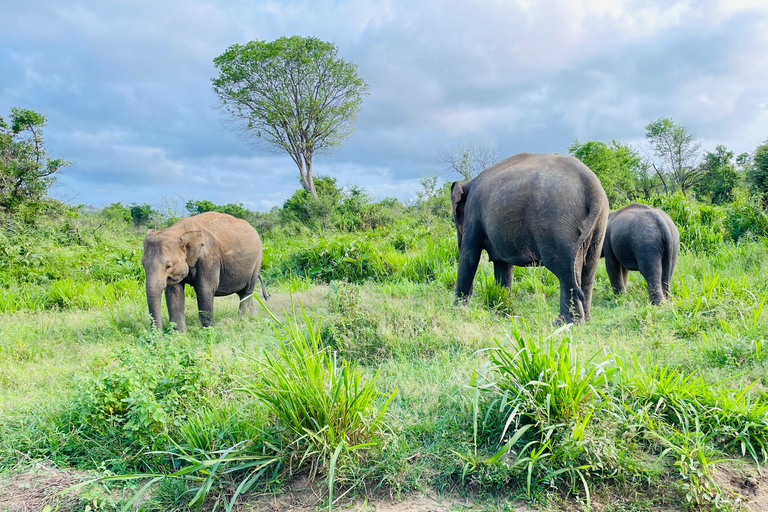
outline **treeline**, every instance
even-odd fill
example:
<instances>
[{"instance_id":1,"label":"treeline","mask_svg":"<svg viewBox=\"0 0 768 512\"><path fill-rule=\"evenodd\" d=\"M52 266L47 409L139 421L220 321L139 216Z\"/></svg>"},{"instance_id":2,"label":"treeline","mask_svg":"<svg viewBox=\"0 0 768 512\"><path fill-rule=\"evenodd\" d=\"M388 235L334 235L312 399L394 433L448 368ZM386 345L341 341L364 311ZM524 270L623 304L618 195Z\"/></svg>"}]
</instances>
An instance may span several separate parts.
<instances>
[{"instance_id":1,"label":"treeline","mask_svg":"<svg viewBox=\"0 0 768 512\"><path fill-rule=\"evenodd\" d=\"M600 179L613 207L637 200L647 202L658 196L670 196L677 192L705 203L723 205L734 201L739 194L753 196L760 202L763 208L768 208L768 139L751 153L743 153L737 156L724 145L717 145L714 150L701 152L701 143L682 126L667 118L660 118L646 126L645 136L649 151L645 156L631 146L614 140L609 143L593 140L585 142L575 141L568 149L569 153L582 161L595 172Z\"/></svg>"},{"instance_id":2,"label":"treeline","mask_svg":"<svg viewBox=\"0 0 768 512\"><path fill-rule=\"evenodd\" d=\"M314 199L306 189L298 189L280 206L276 206L266 212L253 211L238 203L216 204L209 200L190 200L185 203L186 214L195 215L211 211L228 214L247 221L262 234L277 230L298 234L304 231L335 230L347 232L363 231L393 224L397 218L409 213L417 216L428 223L433 219L450 219L449 183L439 186L437 176L429 176L421 180L422 187L413 201L403 202L395 198L386 198L379 201L374 200L362 187L355 185L340 187L334 177L318 175L314 182L318 197ZM131 224L136 228L163 228L171 225L181 217L178 213L146 204L134 204L127 205L117 202L106 206L96 214L107 219L122 221Z\"/></svg>"}]
</instances>

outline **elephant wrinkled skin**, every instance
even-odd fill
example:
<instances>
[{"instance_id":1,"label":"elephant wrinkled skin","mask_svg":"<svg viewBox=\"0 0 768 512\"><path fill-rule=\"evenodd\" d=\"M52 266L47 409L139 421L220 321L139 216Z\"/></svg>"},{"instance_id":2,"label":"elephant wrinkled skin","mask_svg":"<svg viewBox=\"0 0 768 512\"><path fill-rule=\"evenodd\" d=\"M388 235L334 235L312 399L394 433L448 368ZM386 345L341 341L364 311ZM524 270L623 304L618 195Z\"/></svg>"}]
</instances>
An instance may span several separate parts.
<instances>
[{"instance_id":1,"label":"elephant wrinkled skin","mask_svg":"<svg viewBox=\"0 0 768 512\"><path fill-rule=\"evenodd\" d=\"M494 266L496 282L510 288L514 266L543 265L555 274L560 282L560 312L558 320L565 322L582 322L590 319L592 290L609 212L608 199L596 175L578 159L568 156L520 153L488 168L470 181L452 183L451 192L453 218L457 231L459 258L456 292L457 300L465 299L470 293L482 250L486 250Z\"/></svg>"},{"instance_id":2,"label":"elephant wrinkled skin","mask_svg":"<svg viewBox=\"0 0 768 512\"><path fill-rule=\"evenodd\" d=\"M180 220L170 228L157 231L150 229L144 241L144 252L142 260L146 276L146 291L150 315L156 328L162 329L161 294L165 292L170 321L182 332L186 329L184 306L184 286L190 284L196 292L200 320L203 326L214 326L213 307L214 296L224 296L237 293L240 298L240 313L255 312L252 295L257 282L261 283L263 298L268 298L260 272L262 260L262 245L257 231L247 222L228 215L214 212L209 212Z\"/></svg>"},{"instance_id":3,"label":"elephant wrinkled skin","mask_svg":"<svg viewBox=\"0 0 768 512\"><path fill-rule=\"evenodd\" d=\"M628 271L639 271L646 281L650 300L656 306L663 300L669 298L671 280L679 250L680 238L678 229L667 213L643 204L633 203L619 210L610 213L603 249L607 271L614 293L619 294L624 293L626 289Z\"/></svg>"}]
</instances>

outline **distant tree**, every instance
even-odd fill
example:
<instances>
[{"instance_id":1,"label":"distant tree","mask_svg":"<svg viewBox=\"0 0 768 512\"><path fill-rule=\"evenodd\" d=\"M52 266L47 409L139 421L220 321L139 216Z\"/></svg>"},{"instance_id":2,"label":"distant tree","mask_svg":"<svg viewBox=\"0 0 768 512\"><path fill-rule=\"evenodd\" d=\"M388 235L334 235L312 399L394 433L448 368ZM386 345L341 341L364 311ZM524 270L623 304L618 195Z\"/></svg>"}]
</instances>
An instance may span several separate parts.
<instances>
[{"instance_id":1,"label":"distant tree","mask_svg":"<svg viewBox=\"0 0 768 512\"><path fill-rule=\"evenodd\" d=\"M704 173L697 162L700 143L696 142L694 135L688 132L685 127L677 124L670 118L660 118L646 126L645 136L656 158L651 164L661 182L666 195L678 190L685 194L703 179Z\"/></svg>"},{"instance_id":2,"label":"distant tree","mask_svg":"<svg viewBox=\"0 0 768 512\"><path fill-rule=\"evenodd\" d=\"M45 197L49 189L56 181L56 174L71 163L59 158L49 158L42 135L42 129L46 126L47 118L43 115L32 110L12 107L10 117L10 125L0 116L0 210L14 212L25 203L38 201Z\"/></svg>"},{"instance_id":3,"label":"distant tree","mask_svg":"<svg viewBox=\"0 0 768 512\"><path fill-rule=\"evenodd\" d=\"M123 205L121 202L111 203L100 210L100 214L108 219L128 223L132 222L132 217L130 208Z\"/></svg>"},{"instance_id":4,"label":"distant tree","mask_svg":"<svg viewBox=\"0 0 768 512\"><path fill-rule=\"evenodd\" d=\"M581 144L577 139L568 149L569 153L579 159L593 171L600 180L612 206L624 202L635 197L638 193L638 176L641 172L641 156L631 147L613 140L610 145L599 141L588 141Z\"/></svg>"},{"instance_id":5,"label":"distant tree","mask_svg":"<svg viewBox=\"0 0 768 512\"><path fill-rule=\"evenodd\" d=\"M763 204L764 208L768 208L768 139L763 144L757 147L754 154L753 160L747 174L747 178L753 191L759 195Z\"/></svg>"},{"instance_id":6,"label":"distant tree","mask_svg":"<svg viewBox=\"0 0 768 512\"><path fill-rule=\"evenodd\" d=\"M499 149L494 145L485 145L466 143L440 153L439 158L448 170L459 174L463 180L470 180L486 168L497 163L501 160Z\"/></svg>"},{"instance_id":7,"label":"distant tree","mask_svg":"<svg viewBox=\"0 0 768 512\"><path fill-rule=\"evenodd\" d=\"M222 107L233 119L241 121L244 132L264 142L276 152L287 152L297 166L302 187L314 198L318 197L313 176L313 161L315 154L327 153L342 143L350 134L368 88L367 83L357 75L357 66L338 57L336 45L311 37L281 37L273 42L252 41L243 45L234 44L213 61L220 74L212 80L214 92L219 99Z\"/></svg>"},{"instance_id":8,"label":"distant tree","mask_svg":"<svg viewBox=\"0 0 768 512\"><path fill-rule=\"evenodd\" d=\"M739 182L739 175L733 162L734 158L734 153L730 151L723 145L718 145L714 152L706 152L704 160L700 165L703 175L701 180L695 187L696 191L701 195L708 196L713 204L721 204L733 201L733 194Z\"/></svg>"},{"instance_id":9,"label":"distant tree","mask_svg":"<svg viewBox=\"0 0 768 512\"><path fill-rule=\"evenodd\" d=\"M133 202L130 207L130 214L135 227L137 228L148 225L152 217L155 212L151 205L145 203L140 205Z\"/></svg>"},{"instance_id":10,"label":"distant tree","mask_svg":"<svg viewBox=\"0 0 768 512\"><path fill-rule=\"evenodd\" d=\"M189 200L185 205L188 211L192 215L196 215L211 211L216 211L217 205L211 201L207 200Z\"/></svg>"},{"instance_id":11,"label":"distant tree","mask_svg":"<svg viewBox=\"0 0 768 512\"><path fill-rule=\"evenodd\" d=\"M309 192L303 188L295 191L291 197L286 200L280 212L280 216L283 221L296 221L310 227L329 227L332 223L332 216L341 199L341 192L337 185L336 179L328 176L318 175L315 180L317 197L313 199Z\"/></svg>"},{"instance_id":12,"label":"distant tree","mask_svg":"<svg viewBox=\"0 0 768 512\"><path fill-rule=\"evenodd\" d=\"M255 215L255 212L245 208L241 203L230 203L223 205L217 205L211 201L207 200L201 200L197 201L189 200L186 204L187 209L191 215L195 215L211 211L221 213L227 214L240 219L249 220Z\"/></svg>"}]
</instances>

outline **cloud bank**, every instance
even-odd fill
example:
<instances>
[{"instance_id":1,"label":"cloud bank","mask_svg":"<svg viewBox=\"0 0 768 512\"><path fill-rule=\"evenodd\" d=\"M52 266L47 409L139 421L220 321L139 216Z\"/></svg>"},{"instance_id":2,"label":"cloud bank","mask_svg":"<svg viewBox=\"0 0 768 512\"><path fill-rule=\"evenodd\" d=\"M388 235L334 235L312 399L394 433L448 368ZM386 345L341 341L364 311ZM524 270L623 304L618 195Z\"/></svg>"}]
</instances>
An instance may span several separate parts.
<instances>
[{"instance_id":1,"label":"cloud bank","mask_svg":"<svg viewBox=\"0 0 768 512\"><path fill-rule=\"evenodd\" d=\"M574 138L641 142L645 124L661 116L671 116L697 134L706 150L721 142L737 153L751 150L768 136L768 6L764 1L535 1L382 0L251 2L189 0L115 2L36 0L0 3L0 116L14 106L31 108L48 115L47 141L52 154L72 160L53 193L70 202L103 205L115 201L152 203L169 196L241 203L260 210L282 203L298 185L297 172L289 159L249 145L224 125L209 83L216 70L211 61L231 44L298 34L336 42L343 58L354 61L371 88L353 134L335 155L318 160L317 172L366 187L374 196L414 197L422 175L442 172L438 152L464 142L496 143L504 156L523 151L563 153Z\"/></svg>"}]
</instances>

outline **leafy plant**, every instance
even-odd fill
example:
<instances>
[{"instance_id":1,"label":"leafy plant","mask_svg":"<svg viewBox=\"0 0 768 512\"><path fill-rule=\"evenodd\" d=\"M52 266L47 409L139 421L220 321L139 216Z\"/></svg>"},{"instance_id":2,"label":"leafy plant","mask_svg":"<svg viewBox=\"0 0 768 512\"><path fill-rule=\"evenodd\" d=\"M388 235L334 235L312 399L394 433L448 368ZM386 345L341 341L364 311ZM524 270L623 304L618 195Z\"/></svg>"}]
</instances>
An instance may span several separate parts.
<instances>
[{"instance_id":1,"label":"leafy plant","mask_svg":"<svg viewBox=\"0 0 768 512\"><path fill-rule=\"evenodd\" d=\"M380 411L376 412L374 403L381 394L374 388L378 373L370 380L363 380L356 365L347 361L340 361L321 344L321 332L301 308L303 327L299 324L296 309L293 304L292 316L286 315L286 320L281 322L270 312L281 345L274 357L265 353L262 360L255 364L259 375L258 384L246 385L243 389L252 396L262 401L285 429L285 439L301 456L300 464L311 460L312 472L330 463L330 458L339 445L345 447L345 454L380 445L382 421L388 405L395 395L396 389L388 396Z\"/></svg>"}]
</instances>

